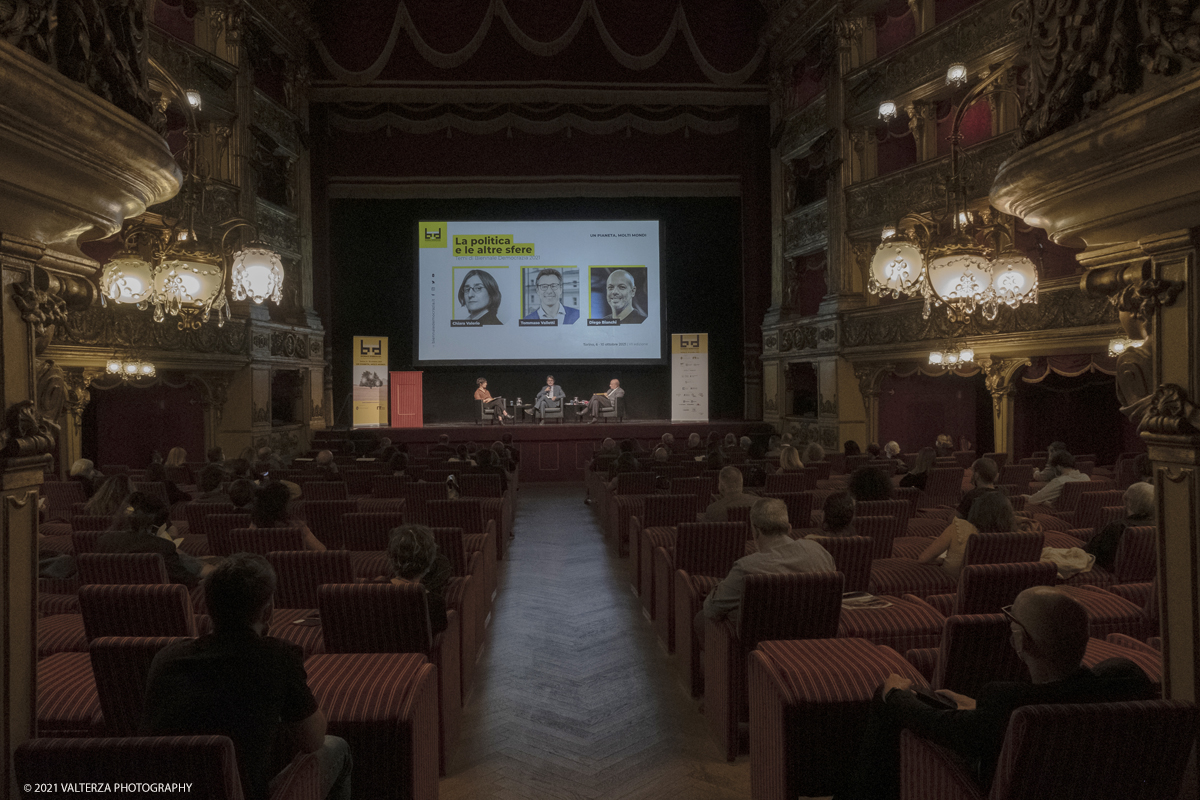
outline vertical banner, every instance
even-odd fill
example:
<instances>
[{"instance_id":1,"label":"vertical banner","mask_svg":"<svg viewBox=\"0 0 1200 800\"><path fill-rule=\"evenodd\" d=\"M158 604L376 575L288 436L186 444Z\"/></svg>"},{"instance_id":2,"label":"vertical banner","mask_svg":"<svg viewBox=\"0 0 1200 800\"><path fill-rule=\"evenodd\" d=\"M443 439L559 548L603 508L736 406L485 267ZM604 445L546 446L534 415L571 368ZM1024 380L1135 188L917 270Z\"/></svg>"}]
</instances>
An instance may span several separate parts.
<instances>
[{"instance_id":1,"label":"vertical banner","mask_svg":"<svg viewBox=\"0 0 1200 800\"><path fill-rule=\"evenodd\" d=\"M672 422L709 421L708 335L704 333L671 335L672 393Z\"/></svg>"},{"instance_id":2,"label":"vertical banner","mask_svg":"<svg viewBox=\"0 0 1200 800\"><path fill-rule=\"evenodd\" d=\"M353 394L353 427L383 427L388 425L388 337L372 337L354 336L353 341L353 368L352 372Z\"/></svg>"}]
</instances>

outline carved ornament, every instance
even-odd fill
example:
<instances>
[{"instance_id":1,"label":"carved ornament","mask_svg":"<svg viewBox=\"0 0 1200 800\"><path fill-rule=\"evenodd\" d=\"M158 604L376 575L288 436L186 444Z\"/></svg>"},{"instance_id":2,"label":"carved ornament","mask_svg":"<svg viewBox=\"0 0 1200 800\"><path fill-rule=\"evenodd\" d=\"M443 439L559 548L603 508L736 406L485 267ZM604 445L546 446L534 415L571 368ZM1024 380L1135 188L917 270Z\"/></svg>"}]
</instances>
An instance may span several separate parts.
<instances>
[{"instance_id":1,"label":"carved ornament","mask_svg":"<svg viewBox=\"0 0 1200 800\"><path fill-rule=\"evenodd\" d=\"M1125 287L1111 296L1110 300L1118 311L1131 313L1136 319L1144 323L1154 316L1160 308L1171 306L1184 287L1182 282L1158 279L1150 279Z\"/></svg>"},{"instance_id":2,"label":"carved ornament","mask_svg":"<svg viewBox=\"0 0 1200 800\"><path fill-rule=\"evenodd\" d=\"M823 199L807 205L784 219L784 255L793 256L824 249L828 243L829 219L827 202Z\"/></svg>"},{"instance_id":3,"label":"carved ornament","mask_svg":"<svg viewBox=\"0 0 1200 800\"><path fill-rule=\"evenodd\" d=\"M283 356L291 358L308 358L308 343L306 337L292 332L271 332L271 356Z\"/></svg>"},{"instance_id":4,"label":"carved ornament","mask_svg":"<svg viewBox=\"0 0 1200 800\"><path fill-rule=\"evenodd\" d=\"M25 458L52 453L55 449L60 427L52 421L43 417L38 411L33 401L25 400L10 406L6 413L4 429L0 431L0 454L6 459Z\"/></svg>"},{"instance_id":5,"label":"carved ornament","mask_svg":"<svg viewBox=\"0 0 1200 800\"><path fill-rule=\"evenodd\" d=\"M775 350L778 344L778 336L773 333L764 336L764 350L769 351Z\"/></svg>"},{"instance_id":6,"label":"carved ornament","mask_svg":"<svg viewBox=\"0 0 1200 800\"><path fill-rule=\"evenodd\" d=\"M253 115L254 125L270 137L279 148L294 156L300 152L300 145L296 116L265 95L261 90L255 90Z\"/></svg>"},{"instance_id":7,"label":"carved ornament","mask_svg":"<svg viewBox=\"0 0 1200 800\"><path fill-rule=\"evenodd\" d=\"M978 362L985 376L985 385L992 396L995 418L1000 419L1002 403L1005 397L1013 395L1017 389L1013 380L1018 371L1023 368L1031 365L1031 360L1027 358L1001 359L983 358Z\"/></svg>"},{"instance_id":8,"label":"carved ornament","mask_svg":"<svg viewBox=\"0 0 1200 800\"><path fill-rule=\"evenodd\" d=\"M881 390L881 382L885 376L894 372L895 364L865 364L855 366L854 373L859 382L859 389L864 399L874 399L879 397Z\"/></svg>"},{"instance_id":9,"label":"carved ornament","mask_svg":"<svg viewBox=\"0 0 1200 800\"><path fill-rule=\"evenodd\" d=\"M259 198L256 204L256 220L260 240L284 254L298 257L300 252L300 225L298 216L293 212L283 209Z\"/></svg>"},{"instance_id":10,"label":"carved ornament","mask_svg":"<svg viewBox=\"0 0 1200 800\"><path fill-rule=\"evenodd\" d=\"M780 333L780 352L785 353L795 350L812 349L818 346L818 329L814 326L804 326L799 328L787 329Z\"/></svg>"},{"instance_id":11,"label":"carved ornament","mask_svg":"<svg viewBox=\"0 0 1200 800\"><path fill-rule=\"evenodd\" d=\"M270 409L266 407L262 407L252 401L251 423L255 425L266 425L271 423Z\"/></svg>"},{"instance_id":12,"label":"carved ornament","mask_svg":"<svg viewBox=\"0 0 1200 800\"><path fill-rule=\"evenodd\" d=\"M804 109L789 116L785 122L785 128L778 147L778 152L781 157L787 158L797 155L828 128L826 117L826 102L823 94L810 102Z\"/></svg>"},{"instance_id":13,"label":"carved ornament","mask_svg":"<svg viewBox=\"0 0 1200 800\"><path fill-rule=\"evenodd\" d=\"M1188 398L1184 389L1176 384L1164 384L1159 386L1150 400L1146 413L1139 425L1138 432L1169 435L1192 434L1200 432L1200 411Z\"/></svg>"},{"instance_id":14,"label":"carved ornament","mask_svg":"<svg viewBox=\"0 0 1200 800\"><path fill-rule=\"evenodd\" d=\"M120 309L94 307L84 311L68 315L66 323L59 329L59 338L63 343L101 347L107 349L209 353L229 355L249 355L249 322L239 324L235 321L221 328L213 321L203 325L197 330L179 330L176 326L154 323L149 313Z\"/></svg>"},{"instance_id":15,"label":"carved ornament","mask_svg":"<svg viewBox=\"0 0 1200 800\"><path fill-rule=\"evenodd\" d=\"M41 353L52 340L58 327L67 323L67 304L65 300L49 292L36 288L31 280L27 280L13 285L13 300L20 311L22 320L30 327L35 343L35 353Z\"/></svg>"}]
</instances>

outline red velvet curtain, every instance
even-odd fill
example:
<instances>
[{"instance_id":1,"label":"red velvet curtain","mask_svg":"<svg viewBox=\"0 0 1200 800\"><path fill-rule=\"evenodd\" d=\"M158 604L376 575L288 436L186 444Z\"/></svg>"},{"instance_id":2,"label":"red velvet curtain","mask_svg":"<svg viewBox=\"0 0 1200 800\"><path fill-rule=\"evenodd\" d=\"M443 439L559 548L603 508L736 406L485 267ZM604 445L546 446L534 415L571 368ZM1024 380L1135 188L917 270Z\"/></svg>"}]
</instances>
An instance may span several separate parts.
<instances>
[{"instance_id":1,"label":"red velvet curtain","mask_svg":"<svg viewBox=\"0 0 1200 800\"><path fill-rule=\"evenodd\" d=\"M1066 377L1076 377L1093 371L1112 376L1116 375L1116 358L1103 354L1069 354L1065 355L1055 355L1033 359L1032 367L1027 367L1021 379L1027 383L1041 383L1052 373Z\"/></svg>"},{"instance_id":2,"label":"red velvet curtain","mask_svg":"<svg viewBox=\"0 0 1200 800\"><path fill-rule=\"evenodd\" d=\"M197 10L193 0L157 0L153 13L152 22L173 37L189 44L194 43L194 20Z\"/></svg>"},{"instance_id":3,"label":"red velvet curtain","mask_svg":"<svg viewBox=\"0 0 1200 800\"><path fill-rule=\"evenodd\" d=\"M874 19L876 31L876 56L884 56L916 37L916 22L906 0L890 0L885 9L875 14Z\"/></svg>"},{"instance_id":4,"label":"red velvet curtain","mask_svg":"<svg viewBox=\"0 0 1200 800\"><path fill-rule=\"evenodd\" d=\"M960 130L961 140L960 145L965 148L987 140L992 136L991 110L986 100L979 100L964 113ZM938 103L937 140L937 155L947 155L950 151L950 138L957 106L960 101L956 99L954 102Z\"/></svg>"},{"instance_id":5,"label":"red velvet curtain","mask_svg":"<svg viewBox=\"0 0 1200 800\"><path fill-rule=\"evenodd\" d=\"M883 176L916 164L917 160L916 142L908 128L906 118L898 117L882 127L876 129L877 149L876 147L877 175Z\"/></svg>"}]
</instances>

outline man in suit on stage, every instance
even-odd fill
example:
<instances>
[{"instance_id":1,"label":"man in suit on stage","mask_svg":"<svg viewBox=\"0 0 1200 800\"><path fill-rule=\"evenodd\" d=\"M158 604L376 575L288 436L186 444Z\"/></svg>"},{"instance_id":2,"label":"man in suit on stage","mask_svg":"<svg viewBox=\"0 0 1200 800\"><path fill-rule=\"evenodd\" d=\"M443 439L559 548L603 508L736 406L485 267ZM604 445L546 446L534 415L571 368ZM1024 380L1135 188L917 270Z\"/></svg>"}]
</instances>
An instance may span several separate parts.
<instances>
[{"instance_id":1,"label":"man in suit on stage","mask_svg":"<svg viewBox=\"0 0 1200 800\"><path fill-rule=\"evenodd\" d=\"M604 319L617 320L622 324L639 324L645 321L647 314L635 305L636 285L634 278L629 272L623 269L613 271L607 278L606 287L606 296L610 309L610 314Z\"/></svg>"},{"instance_id":2,"label":"man in suit on stage","mask_svg":"<svg viewBox=\"0 0 1200 800\"><path fill-rule=\"evenodd\" d=\"M538 274L535 280L536 291L541 304L529 313L524 320L557 320L559 325L569 325L575 323L580 315L578 309L563 305L561 301L563 294L563 278L559 271L551 269L543 269Z\"/></svg>"},{"instance_id":3,"label":"man in suit on stage","mask_svg":"<svg viewBox=\"0 0 1200 800\"><path fill-rule=\"evenodd\" d=\"M596 422L600 408L611 408L615 403L616 399L624 397L624 390L620 387L619 380L614 379L610 381L610 388L606 393L594 395L586 407L577 414L582 419L585 415L591 413L589 423Z\"/></svg>"},{"instance_id":4,"label":"man in suit on stage","mask_svg":"<svg viewBox=\"0 0 1200 800\"><path fill-rule=\"evenodd\" d=\"M556 408L560 407L565 398L565 392L561 387L556 385L553 376L547 376L547 383L539 392L535 399L534 412L539 418L539 424L544 424L543 412L547 407Z\"/></svg>"}]
</instances>

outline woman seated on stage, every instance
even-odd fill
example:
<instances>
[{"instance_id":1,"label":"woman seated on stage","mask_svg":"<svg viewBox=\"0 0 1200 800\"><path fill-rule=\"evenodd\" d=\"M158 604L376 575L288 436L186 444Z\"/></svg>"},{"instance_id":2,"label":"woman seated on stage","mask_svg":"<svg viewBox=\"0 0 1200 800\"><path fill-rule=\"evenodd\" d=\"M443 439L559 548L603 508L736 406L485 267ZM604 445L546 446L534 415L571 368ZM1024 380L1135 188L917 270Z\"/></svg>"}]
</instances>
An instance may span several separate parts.
<instances>
[{"instance_id":1,"label":"woman seated on stage","mask_svg":"<svg viewBox=\"0 0 1200 800\"><path fill-rule=\"evenodd\" d=\"M483 402L483 408L487 409L491 408L496 415L496 418L503 424L504 419L511 419L513 416L506 411L503 397L493 398L487 388L488 383L486 379L481 377L477 379L477 389L474 394L475 399Z\"/></svg>"}]
</instances>

